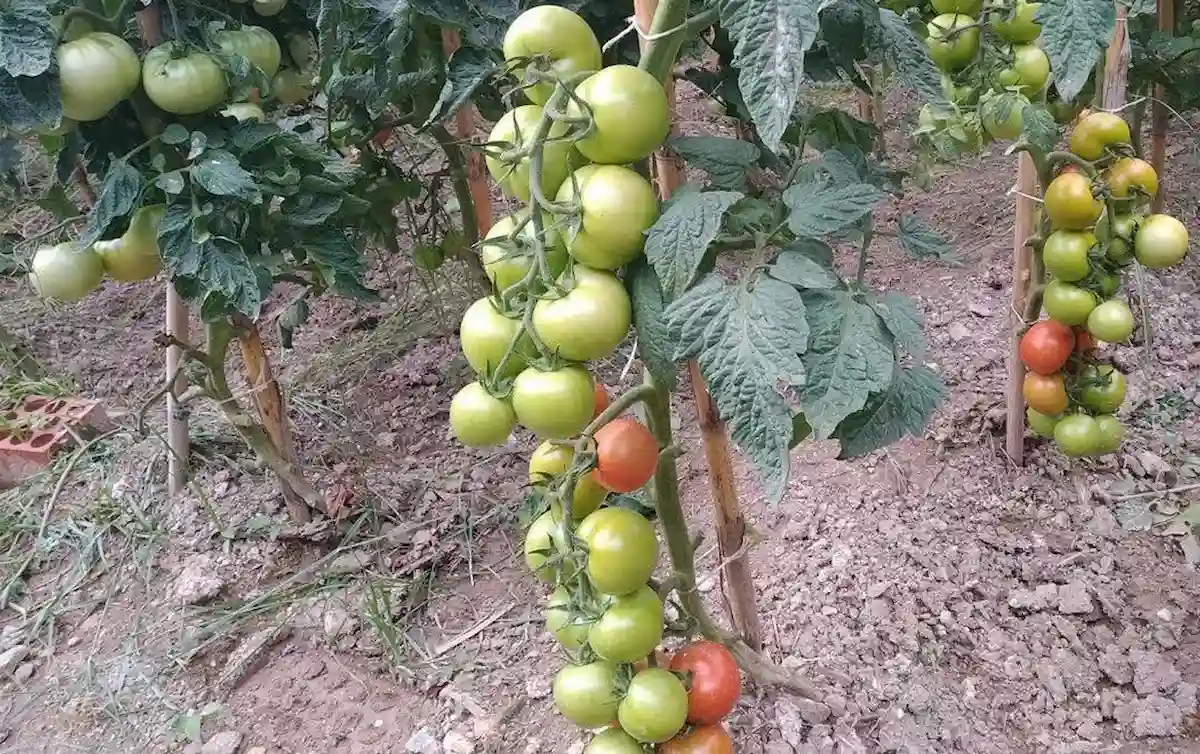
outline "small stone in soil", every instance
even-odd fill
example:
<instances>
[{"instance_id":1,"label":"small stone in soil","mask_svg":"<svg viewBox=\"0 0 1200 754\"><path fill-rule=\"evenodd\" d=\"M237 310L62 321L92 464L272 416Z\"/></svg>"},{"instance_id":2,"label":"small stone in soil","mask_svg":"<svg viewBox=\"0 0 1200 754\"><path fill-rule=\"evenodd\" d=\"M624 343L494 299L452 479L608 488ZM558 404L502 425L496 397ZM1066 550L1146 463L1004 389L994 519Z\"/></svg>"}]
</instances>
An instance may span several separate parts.
<instances>
[{"instance_id":1,"label":"small stone in soil","mask_svg":"<svg viewBox=\"0 0 1200 754\"><path fill-rule=\"evenodd\" d=\"M32 678L36 669L36 665L31 662L27 662L20 665L13 674L14 681L18 684L23 684Z\"/></svg>"},{"instance_id":2,"label":"small stone in soil","mask_svg":"<svg viewBox=\"0 0 1200 754\"><path fill-rule=\"evenodd\" d=\"M217 596L225 584L223 579L216 575L215 568L211 558L207 556L197 556L188 561L177 578L174 591L176 599L181 603L187 605L193 605L205 602Z\"/></svg>"},{"instance_id":3,"label":"small stone in soil","mask_svg":"<svg viewBox=\"0 0 1200 754\"><path fill-rule=\"evenodd\" d=\"M405 744L405 751L409 754L436 754L440 748L438 743L428 727L422 727L413 733Z\"/></svg>"},{"instance_id":4,"label":"small stone in soil","mask_svg":"<svg viewBox=\"0 0 1200 754\"><path fill-rule=\"evenodd\" d=\"M212 736L209 740L204 743L201 749L201 754L236 754L243 737L241 733L236 731L223 731Z\"/></svg>"},{"instance_id":5,"label":"small stone in soil","mask_svg":"<svg viewBox=\"0 0 1200 754\"><path fill-rule=\"evenodd\" d=\"M19 665L29 654L29 648L24 645L16 645L0 654L0 675L5 676L11 675Z\"/></svg>"},{"instance_id":6,"label":"small stone in soil","mask_svg":"<svg viewBox=\"0 0 1200 754\"><path fill-rule=\"evenodd\" d=\"M1081 581L1075 580L1065 585L1058 590L1058 610L1065 614L1086 614L1092 611L1092 601L1085 584Z\"/></svg>"}]
</instances>

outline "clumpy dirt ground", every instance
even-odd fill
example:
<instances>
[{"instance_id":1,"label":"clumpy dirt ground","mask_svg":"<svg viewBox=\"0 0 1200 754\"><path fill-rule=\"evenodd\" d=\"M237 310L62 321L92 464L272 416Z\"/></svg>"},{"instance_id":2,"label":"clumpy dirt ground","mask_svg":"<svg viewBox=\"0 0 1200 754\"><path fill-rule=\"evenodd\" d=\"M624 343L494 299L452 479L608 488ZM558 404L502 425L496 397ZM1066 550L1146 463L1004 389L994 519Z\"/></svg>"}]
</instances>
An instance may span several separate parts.
<instances>
[{"instance_id":1,"label":"clumpy dirt ground","mask_svg":"<svg viewBox=\"0 0 1200 754\"><path fill-rule=\"evenodd\" d=\"M51 312L12 282L0 282L0 322L35 343L38 357L110 408L117 430L0 499L4 611L0 615L0 752L180 752L219 754L580 753L585 738L554 714L547 693L560 660L540 621L541 593L520 560L521 483L530 437L484 453L456 448L446 432L447 403L467 373L452 330L466 302L456 268L427 278L388 258L382 308L327 301L279 362L305 467L344 504L337 527L290 526L275 486L208 406L192 406L194 485L176 501L165 496L161 409L150 411L149 434L133 433L133 412L155 391L162 359L153 342L163 304L162 285L108 286L84 302ZM827 689L824 704L751 686L728 723L741 751L773 754L878 752L999 754L1200 752L1200 578L1178 514L1200 498L1200 332L1197 255L1175 271L1128 281L1129 298L1150 328L1111 356L1130 373L1129 437L1121 454L1101 461L1069 462L1044 444L1029 441L1027 466L1015 467L1003 452L1003 395L1010 268L1012 159L996 149L979 159L941 169L934 192L895 199L886 216L914 210L955 241L959 266L914 262L895 247L881 247L869 271L871 284L912 294L925 316L930 362L944 377L951 395L926 433L858 462L838 462L835 447L807 444L796 451L789 493L769 506L739 458L738 488L758 541L751 555L769 657ZM1194 122L1174 124L1166 185L1172 211L1200 238L1200 156ZM707 473L689 399L678 397L684 496L697 529L710 524ZM895 93L885 120L890 153L904 165L913 104ZM687 93L683 127L689 133L722 130ZM702 585L715 612L721 609L708 549Z\"/></svg>"}]
</instances>

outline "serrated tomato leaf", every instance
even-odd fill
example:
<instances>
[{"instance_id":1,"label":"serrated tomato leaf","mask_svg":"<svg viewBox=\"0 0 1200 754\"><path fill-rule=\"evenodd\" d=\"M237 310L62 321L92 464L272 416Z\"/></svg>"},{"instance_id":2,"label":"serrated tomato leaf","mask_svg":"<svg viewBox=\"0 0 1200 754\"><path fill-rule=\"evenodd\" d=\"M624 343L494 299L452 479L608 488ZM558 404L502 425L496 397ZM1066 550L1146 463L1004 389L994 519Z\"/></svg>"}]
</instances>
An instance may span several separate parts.
<instances>
[{"instance_id":1,"label":"serrated tomato leaf","mask_svg":"<svg viewBox=\"0 0 1200 754\"><path fill-rule=\"evenodd\" d=\"M113 221L130 213L134 207L142 190L143 182L141 173L124 159L119 159L111 165L106 176L96 203L92 208L87 225L77 240L80 245L87 246L99 240Z\"/></svg>"},{"instance_id":2,"label":"serrated tomato leaf","mask_svg":"<svg viewBox=\"0 0 1200 754\"><path fill-rule=\"evenodd\" d=\"M378 295L364 285L363 280L366 269L366 260L342 230L335 228L312 229L302 228L295 246L302 250L330 289L343 296L365 300L374 300Z\"/></svg>"},{"instance_id":3,"label":"serrated tomato leaf","mask_svg":"<svg viewBox=\"0 0 1200 754\"><path fill-rule=\"evenodd\" d=\"M644 253L658 275L666 300L672 300L683 294L694 281L700 270L709 246L719 233L725 211L744 196L740 192L726 191L709 191L687 194L672 202L648 233Z\"/></svg>"},{"instance_id":4,"label":"serrated tomato leaf","mask_svg":"<svg viewBox=\"0 0 1200 754\"><path fill-rule=\"evenodd\" d=\"M904 250L915 259L922 260L930 258L946 262L954 261L956 257L953 247L936 231L928 227L920 217L914 214L903 214L900 219L898 225L899 239Z\"/></svg>"},{"instance_id":5,"label":"serrated tomato leaf","mask_svg":"<svg viewBox=\"0 0 1200 754\"><path fill-rule=\"evenodd\" d=\"M670 148L682 157L688 164L702 169L708 172L715 187L735 191L745 190L747 171L756 164L760 156L760 150L751 143L737 139L713 136L674 137L669 143Z\"/></svg>"},{"instance_id":6,"label":"serrated tomato leaf","mask_svg":"<svg viewBox=\"0 0 1200 754\"><path fill-rule=\"evenodd\" d=\"M925 43L901 17L887 8L879 8L877 23L868 23L867 38L869 48L880 52L883 60L896 72L900 80L912 87L925 101L932 103L945 103L945 98L941 86L941 74L930 57Z\"/></svg>"},{"instance_id":7,"label":"serrated tomato leaf","mask_svg":"<svg viewBox=\"0 0 1200 754\"><path fill-rule=\"evenodd\" d=\"M905 435L919 435L924 429L933 413L946 396L946 389L939 376L927 367L918 366L911 368L900 368L885 390L872 396L863 409L849 416L839 424L834 436L841 444L839 459L859 457L891 444Z\"/></svg>"},{"instance_id":8,"label":"serrated tomato leaf","mask_svg":"<svg viewBox=\"0 0 1200 754\"><path fill-rule=\"evenodd\" d=\"M1045 105L1030 103L1024 107L1022 116L1024 138L1045 152L1053 151L1060 139L1060 134L1058 126L1052 114Z\"/></svg>"},{"instance_id":9,"label":"serrated tomato leaf","mask_svg":"<svg viewBox=\"0 0 1200 754\"><path fill-rule=\"evenodd\" d=\"M473 97L476 91L486 83L499 69L498 63L488 51L473 47L462 47L454 52L446 63L445 82L433 108L420 130L424 130L436 122L443 120L452 116Z\"/></svg>"},{"instance_id":10,"label":"serrated tomato leaf","mask_svg":"<svg viewBox=\"0 0 1200 754\"><path fill-rule=\"evenodd\" d=\"M923 359L926 345L923 329L923 319L910 298L895 292L888 292L883 296L871 295L868 300L871 306L878 315L899 346L917 359Z\"/></svg>"},{"instance_id":11,"label":"serrated tomato leaf","mask_svg":"<svg viewBox=\"0 0 1200 754\"><path fill-rule=\"evenodd\" d=\"M842 287L842 281L833 265L833 253L831 248L823 242L815 239L800 238L781 250L775 261L768 270L772 277L802 289L812 288L821 289L834 289Z\"/></svg>"},{"instance_id":12,"label":"serrated tomato leaf","mask_svg":"<svg viewBox=\"0 0 1200 754\"><path fill-rule=\"evenodd\" d=\"M781 387L798 387L804 384L805 370L801 357L805 350L809 335L804 302L794 287L765 275L754 280L751 286L728 283L712 273L668 307L666 315L668 329L676 346L675 359L695 358L722 419L728 424L733 440L754 461L762 477L768 497L777 501L784 493L789 471L789 445L793 430L793 412L780 392Z\"/></svg>"},{"instance_id":13,"label":"serrated tomato leaf","mask_svg":"<svg viewBox=\"0 0 1200 754\"><path fill-rule=\"evenodd\" d=\"M12 77L30 77L39 76L50 69L57 37L46 0L11 0L0 5L0 67Z\"/></svg>"},{"instance_id":14,"label":"serrated tomato leaf","mask_svg":"<svg viewBox=\"0 0 1200 754\"><path fill-rule=\"evenodd\" d=\"M158 237L161 254L179 292L186 298L200 301L202 315L207 320L239 312L251 318L257 317L262 303L272 286L270 276L255 267L241 245L233 239L212 234L205 226L206 215L193 215L190 205L178 203L169 206L159 228Z\"/></svg>"},{"instance_id":15,"label":"serrated tomato leaf","mask_svg":"<svg viewBox=\"0 0 1200 754\"><path fill-rule=\"evenodd\" d=\"M1073 100L1084 87L1113 32L1116 19L1115 4L1110 0L1043 0L1035 15L1035 20L1043 26L1039 44L1047 52L1054 75L1054 85L1061 98L1066 101Z\"/></svg>"},{"instance_id":16,"label":"serrated tomato leaf","mask_svg":"<svg viewBox=\"0 0 1200 754\"><path fill-rule=\"evenodd\" d=\"M208 149L193 167L190 174L193 181L210 194L221 196L231 196L255 204L261 204L263 200L262 194L252 174L242 167L234 155L224 150Z\"/></svg>"},{"instance_id":17,"label":"serrated tomato leaf","mask_svg":"<svg viewBox=\"0 0 1200 754\"><path fill-rule=\"evenodd\" d=\"M886 194L873 186L861 183L836 187L830 187L823 183L803 183L791 187L783 193L783 200L789 209L788 226L799 237L818 238L837 232L855 223L868 213Z\"/></svg>"},{"instance_id":18,"label":"serrated tomato leaf","mask_svg":"<svg viewBox=\"0 0 1200 754\"><path fill-rule=\"evenodd\" d=\"M801 391L802 406L817 438L830 438L842 420L863 408L871 394L885 389L890 382L896 362L892 338L881 319L869 305L859 300L850 291L813 289L801 292L811 333L804 359L808 379Z\"/></svg>"},{"instance_id":19,"label":"serrated tomato leaf","mask_svg":"<svg viewBox=\"0 0 1200 754\"><path fill-rule=\"evenodd\" d=\"M15 77L0 71L0 126L14 131L24 131L40 126L55 127L61 122L62 115L60 89L58 77L49 73L33 77Z\"/></svg>"},{"instance_id":20,"label":"serrated tomato leaf","mask_svg":"<svg viewBox=\"0 0 1200 754\"><path fill-rule=\"evenodd\" d=\"M626 268L625 281L631 297L633 312L633 321L637 334L637 349L642 362L658 382L673 390L677 383L677 372L674 360L674 348L665 317L666 304L659 279L653 268L644 259L640 258Z\"/></svg>"}]
</instances>

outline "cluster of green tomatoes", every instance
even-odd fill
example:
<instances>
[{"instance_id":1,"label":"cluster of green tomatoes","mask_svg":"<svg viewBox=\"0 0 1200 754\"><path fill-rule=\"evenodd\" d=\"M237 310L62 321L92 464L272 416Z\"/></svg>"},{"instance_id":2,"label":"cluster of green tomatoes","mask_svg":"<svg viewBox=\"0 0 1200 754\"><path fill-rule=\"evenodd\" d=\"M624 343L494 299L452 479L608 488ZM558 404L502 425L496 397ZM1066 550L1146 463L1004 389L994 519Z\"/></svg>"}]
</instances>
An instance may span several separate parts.
<instances>
[{"instance_id":1,"label":"cluster of green tomatoes","mask_svg":"<svg viewBox=\"0 0 1200 754\"><path fill-rule=\"evenodd\" d=\"M504 193L524 206L494 224L478 249L493 292L469 306L460 324L461 348L478 378L456 393L450 404L450 427L457 440L474 447L505 444L518 424L543 441L529 459L529 481L544 511L527 530L524 551L529 568L553 589L545 609L546 626L571 658L553 679L553 702L565 717L584 728L605 728L588 743L587 754L641 754L649 744L664 752L732 752L732 742L720 723L740 694L740 674L729 650L711 642L694 642L666 661L655 652L663 640L667 611L652 579L660 552L654 527L646 517L608 497L638 491L653 478L661 449L654 435L634 417L622 416L585 364L610 356L628 335L633 309L620 270L643 255L645 233L659 217L658 199L650 182L634 168L664 142L671 124L668 96L656 77L628 65L603 66L599 40L581 16L558 6L544 5L523 12L507 30L503 48L510 71L521 81L510 97L527 101L510 109L495 125L484 148L489 172Z\"/></svg>"},{"instance_id":2,"label":"cluster of green tomatoes","mask_svg":"<svg viewBox=\"0 0 1200 754\"><path fill-rule=\"evenodd\" d=\"M1069 161L1045 189L1042 207L1051 231L1041 242L1039 253L1049 278L1043 289L1043 307L1048 318L1034 324L1022 337L1019 354L1028 371L1023 387L1029 427L1040 436L1052 437L1063 453L1070 456L1101 455L1117 451L1125 431L1115 415L1126 395L1126 377L1112 365L1097 361L1094 351L1097 342L1122 343L1131 337L1136 321L1127 304L1118 297L1122 270L1135 261L1150 269L1162 269L1181 262L1188 250L1188 231L1181 221L1167 214L1142 214L1158 190L1158 178L1152 166L1133 155L1128 124L1117 115L1100 111L1088 114L1078 122L1068 141L1074 160Z\"/></svg>"}]
</instances>

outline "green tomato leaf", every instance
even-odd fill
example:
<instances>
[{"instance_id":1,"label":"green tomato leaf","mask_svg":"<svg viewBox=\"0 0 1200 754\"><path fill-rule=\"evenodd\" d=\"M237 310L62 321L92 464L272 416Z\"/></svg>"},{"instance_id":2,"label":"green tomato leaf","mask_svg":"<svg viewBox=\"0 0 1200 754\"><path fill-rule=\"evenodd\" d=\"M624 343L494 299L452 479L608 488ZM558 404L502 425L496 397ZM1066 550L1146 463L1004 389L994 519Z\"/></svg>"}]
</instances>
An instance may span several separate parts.
<instances>
[{"instance_id":1,"label":"green tomato leaf","mask_svg":"<svg viewBox=\"0 0 1200 754\"><path fill-rule=\"evenodd\" d=\"M164 130L160 138L163 143L169 145L179 145L188 142L190 138L190 134L187 128L177 123L170 123Z\"/></svg>"},{"instance_id":2,"label":"green tomato leaf","mask_svg":"<svg viewBox=\"0 0 1200 754\"><path fill-rule=\"evenodd\" d=\"M892 443L907 434L918 435L923 431L934 411L947 395L946 388L938 375L925 366L900 368L885 390L873 396L862 410L850 415L839 424L834 435L841 443L839 457L843 459L860 457Z\"/></svg>"},{"instance_id":3,"label":"green tomato leaf","mask_svg":"<svg viewBox=\"0 0 1200 754\"><path fill-rule=\"evenodd\" d=\"M1115 26L1115 4L1110 0L1043 0L1035 15L1035 20L1043 26L1039 44L1050 58L1055 88L1063 100L1070 101L1082 90L1109 41Z\"/></svg>"},{"instance_id":4,"label":"green tomato leaf","mask_svg":"<svg viewBox=\"0 0 1200 754\"><path fill-rule=\"evenodd\" d=\"M46 0L12 0L0 6L0 67L12 77L35 77L47 72L51 66L57 35Z\"/></svg>"},{"instance_id":5,"label":"green tomato leaf","mask_svg":"<svg viewBox=\"0 0 1200 754\"><path fill-rule=\"evenodd\" d=\"M828 439L846 417L864 408L871 393L882 391L890 384L896 361L891 338L880 318L870 306L857 300L851 292L839 290L813 290L801 291L812 335L803 361L808 372L808 380L801 390L801 398L806 416L818 439Z\"/></svg>"},{"instance_id":6,"label":"green tomato leaf","mask_svg":"<svg viewBox=\"0 0 1200 754\"><path fill-rule=\"evenodd\" d=\"M436 122L446 119L452 116L475 95L476 91L485 84L500 69L498 64L489 51L473 47L462 47L454 52L446 64L445 82L433 108L420 130L424 130Z\"/></svg>"},{"instance_id":7,"label":"green tomato leaf","mask_svg":"<svg viewBox=\"0 0 1200 754\"><path fill-rule=\"evenodd\" d=\"M0 71L0 127L17 131L22 131L41 126L54 127L60 123L62 115L60 89L58 77L49 73L33 77L15 77Z\"/></svg>"},{"instance_id":8,"label":"green tomato leaf","mask_svg":"<svg viewBox=\"0 0 1200 754\"><path fill-rule=\"evenodd\" d=\"M791 211L788 218L788 227L799 237L817 238L837 232L855 223L872 210L875 204L886 195L871 185L861 183L832 188L822 183L806 183L793 186L784 192L783 201Z\"/></svg>"},{"instance_id":9,"label":"green tomato leaf","mask_svg":"<svg viewBox=\"0 0 1200 754\"><path fill-rule=\"evenodd\" d=\"M140 172L122 158L111 165L106 175L96 204L92 207L87 225L77 241L81 246L87 246L100 239L113 221L132 212L142 190L143 182Z\"/></svg>"},{"instance_id":10,"label":"green tomato leaf","mask_svg":"<svg viewBox=\"0 0 1200 754\"><path fill-rule=\"evenodd\" d=\"M1029 103L1024 106L1022 115L1023 119L1023 134L1025 139L1036 146L1044 152L1053 151L1060 139L1060 134L1058 126L1052 114L1044 105Z\"/></svg>"},{"instance_id":11,"label":"green tomato leaf","mask_svg":"<svg viewBox=\"0 0 1200 754\"><path fill-rule=\"evenodd\" d=\"M227 151L210 149L204 152L203 158L193 167L190 174L193 181L202 188L211 194L219 196L231 196L255 204L261 204L263 200L262 194L252 175L241 166L235 156Z\"/></svg>"},{"instance_id":12,"label":"green tomato leaf","mask_svg":"<svg viewBox=\"0 0 1200 754\"><path fill-rule=\"evenodd\" d=\"M759 159L760 151L754 144L737 139L713 136L675 137L669 144L670 148L682 157L688 164L702 169L708 172L715 187L735 191L745 190L747 172Z\"/></svg>"},{"instance_id":13,"label":"green tomato leaf","mask_svg":"<svg viewBox=\"0 0 1200 754\"><path fill-rule=\"evenodd\" d=\"M802 289L836 289L842 287L842 281L833 265L833 253L831 248L823 242L815 239L800 238L782 250L768 271L772 277Z\"/></svg>"},{"instance_id":14,"label":"green tomato leaf","mask_svg":"<svg viewBox=\"0 0 1200 754\"><path fill-rule=\"evenodd\" d=\"M887 8L879 8L877 24L869 22L871 18L868 13L868 50L878 50L883 62L896 72L900 80L909 85L927 102L938 104L947 104L941 86L941 74L930 57L925 43L901 17Z\"/></svg>"},{"instance_id":15,"label":"green tomato leaf","mask_svg":"<svg viewBox=\"0 0 1200 754\"><path fill-rule=\"evenodd\" d=\"M646 260L640 258L626 268L625 281L630 294L633 310L633 323L636 329L638 354L644 364L657 381L674 391L677 382L677 372L674 361L674 348L664 315L666 304L659 279L654 269Z\"/></svg>"},{"instance_id":16,"label":"green tomato leaf","mask_svg":"<svg viewBox=\"0 0 1200 754\"><path fill-rule=\"evenodd\" d=\"M696 279L710 244L718 235L725 212L744 195L739 192L729 191L712 191L696 193L689 193L671 204L647 234L645 254L657 273L667 300L676 299L686 291Z\"/></svg>"},{"instance_id":17,"label":"green tomato leaf","mask_svg":"<svg viewBox=\"0 0 1200 754\"><path fill-rule=\"evenodd\" d=\"M768 498L780 500L786 486L789 470L789 449L793 431L793 414L779 389L804 385L805 369L800 355L804 352L809 335L804 302L794 287L765 275L757 278L751 288L741 284L729 284L712 273L668 307L665 320L676 346L675 359L695 358L723 420L728 423L733 440L750 456L761 473Z\"/></svg>"},{"instance_id":18,"label":"green tomato leaf","mask_svg":"<svg viewBox=\"0 0 1200 754\"><path fill-rule=\"evenodd\" d=\"M818 36L820 11L834 0L719 0L720 27L727 30L734 45L733 65L738 69L738 85L763 142L771 150L777 150L789 124L804 81L804 55Z\"/></svg>"},{"instance_id":19,"label":"green tomato leaf","mask_svg":"<svg viewBox=\"0 0 1200 754\"><path fill-rule=\"evenodd\" d=\"M300 194L284 200L281 206L281 220L290 225L304 227L313 227L321 225L335 215L342 208L342 199L338 196L327 194Z\"/></svg>"},{"instance_id":20,"label":"green tomato leaf","mask_svg":"<svg viewBox=\"0 0 1200 754\"><path fill-rule=\"evenodd\" d=\"M306 255L329 288L340 295L363 300L377 300L377 294L363 283L366 270L366 261L342 229L331 228L315 231L306 228L299 236L295 246Z\"/></svg>"},{"instance_id":21,"label":"green tomato leaf","mask_svg":"<svg viewBox=\"0 0 1200 754\"><path fill-rule=\"evenodd\" d=\"M926 343L923 331L923 319L910 298L895 292L889 292L881 298L872 294L867 301L881 319L897 344L918 360L924 358Z\"/></svg>"},{"instance_id":22,"label":"green tomato leaf","mask_svg":"<svg viewBox=\"0 0 1200 754\"><path fill-rule=\"evenodd\" d=\"M206 321L238 311L251 318L257 317L264 299L271 289L270 277L256 269L240 244L233 239L214 235L207 229L207 215L193 215L188 203L177 203L169 206L159 228L158 237L161 254L182 297L201 302L202 315Z\"/></svg>"},{"instance_id":23,"label":"green tomato leaf","mask_svg":"<svg viewBox=\"0 0 1200 754\"><path fill-rule=\"evenodd\" d=\"M898 225L899 239L904 250L914 258L919 260L932 259L945 262L954 261L956 257L954 249L938 232L927 226L921 218L914 214L905 214L900 217Z\"/></svg>"}]
</instances>

